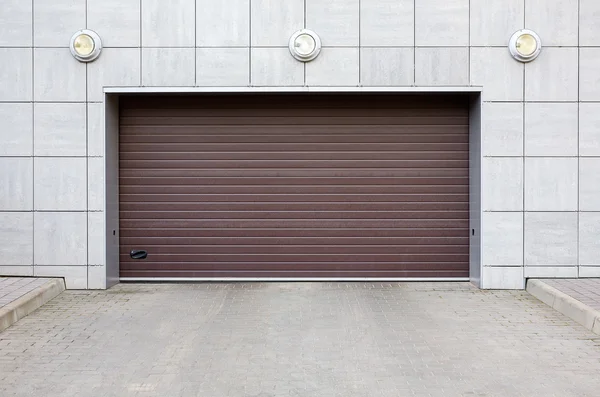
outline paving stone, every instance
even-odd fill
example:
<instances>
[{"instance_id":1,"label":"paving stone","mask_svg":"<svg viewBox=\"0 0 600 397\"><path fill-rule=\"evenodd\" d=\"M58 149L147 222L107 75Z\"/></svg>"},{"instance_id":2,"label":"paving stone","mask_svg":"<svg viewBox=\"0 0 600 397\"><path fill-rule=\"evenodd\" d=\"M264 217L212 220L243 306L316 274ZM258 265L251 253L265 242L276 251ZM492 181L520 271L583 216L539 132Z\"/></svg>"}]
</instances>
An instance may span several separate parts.
<instances>
[{"instance_id":1,"label":"paving stone","mask_svg":"<svg viewBox=\"0 0 600 397\"><path fill-rule=\"evenodd\" d=\"M579 279L544 279L543 282L552 287L557 289L562 292L585 304L598 311L600 311L600 279L596 278L581 278Z\"/></svg>"},{"instance_id":2,"label":"paving stone","mask_svg":"<svg viewBox=\"0 0 600 397\"><path fill-rule=\"evenodd\" d=\"M32 291L50 281L52 279L46 278L20 277L0 277L0 307L5 306L21 297L22 296Z\"/></svg>"},{"instance_id":3,"label":"paving stone","mask_svg":"<svg viewBox=\"0 0 600 397\"><path fill-rule=\"evenodd\" d=\"M600 344L596 336L523 291L481 291L467 283L206 283L202 284L120 284L107 291L66 291L0 335L0 396L280 396L343 397L388 396L596 396L600 386Z\"/></svg>"}]
</instances>

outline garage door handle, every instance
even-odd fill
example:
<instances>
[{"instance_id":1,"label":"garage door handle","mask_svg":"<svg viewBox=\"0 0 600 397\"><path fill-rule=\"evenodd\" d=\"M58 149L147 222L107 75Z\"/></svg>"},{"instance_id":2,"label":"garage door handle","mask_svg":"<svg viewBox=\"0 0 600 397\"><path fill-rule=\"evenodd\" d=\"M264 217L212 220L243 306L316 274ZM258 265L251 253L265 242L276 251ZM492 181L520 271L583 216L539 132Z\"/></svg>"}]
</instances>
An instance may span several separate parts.
<instances>
[{"instance_id":1,"label":"garage door handle","mask_svg":"<svg viewBox=\"0 0 600 397\"><path fill-rule=\"evenodd\" d=\"M133 259L143 259L147 258L147 251L143 250L132 250L130 253L130 257Z\"/></svg>"}]
</instances>

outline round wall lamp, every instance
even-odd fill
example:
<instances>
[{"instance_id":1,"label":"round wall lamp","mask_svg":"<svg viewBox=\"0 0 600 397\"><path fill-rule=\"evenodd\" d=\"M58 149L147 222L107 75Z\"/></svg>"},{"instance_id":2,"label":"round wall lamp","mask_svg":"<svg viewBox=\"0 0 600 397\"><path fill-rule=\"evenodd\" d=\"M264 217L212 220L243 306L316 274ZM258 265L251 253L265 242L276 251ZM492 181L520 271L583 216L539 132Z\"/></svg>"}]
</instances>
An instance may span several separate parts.
<instances>
[{"instance_id":1,"label":"round wall lamp","mask_svg":"<svg viewBox=\"0 0 600 397\"><path fill-rule=\"evenodd\" d=\"M291 37L289 43L289 50L293 57L299 61L306 62L313 60L318 56L321 50L321 41L319 37L314 31L303 29L294 33Z\"/></svg>"},{"instance_id":2,"label":"round wall lamp","mask_svg":"<svg viewBox=\"0 0 600 397\"><path fill-rule=\"evenodd\" d=\"M536 33L530 30L524 29L525 30L520 30L514 33L510 39L509 44L509 49L512 57L521 62L530 62L537 58L541 51L542 47L541 39Z\"/></svg>"},{"instance_id":3,"label":"round wall lamp","mask_svg":"<svg viewBox=\"0 0 600 397\"><path fill-rule=\"evenodd\" d=\"M98 58L102 49L102 43L100 37L96 32L89 30L80 30L73 35L70 42L70 51L75 58L81 62L90 62Z\"/></svg>"}]
</instances>

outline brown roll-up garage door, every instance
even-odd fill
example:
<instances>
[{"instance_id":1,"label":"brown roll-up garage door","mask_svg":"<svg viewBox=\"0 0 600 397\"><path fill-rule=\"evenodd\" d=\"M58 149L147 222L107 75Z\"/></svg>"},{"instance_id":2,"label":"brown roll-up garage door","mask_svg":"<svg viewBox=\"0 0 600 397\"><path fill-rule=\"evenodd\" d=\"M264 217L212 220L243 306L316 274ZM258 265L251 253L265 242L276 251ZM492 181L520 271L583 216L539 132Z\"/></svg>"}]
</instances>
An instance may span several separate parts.
<instances>
[{"instance_id":1,"label":"brown roll-up garage door","mask_svg":"<svg viewBox=\"0 0 600 397\"><path fill-rule=\"evenodd\" d=\"M468 98L453 96L343 95L242 95L124 97L120 101L120 277L204 278L209 277L310 278L407 277L467 277L469 253L468 118ZM131 259L131 250L146 250L147 259Z\"/></svg>"}]
</instances>

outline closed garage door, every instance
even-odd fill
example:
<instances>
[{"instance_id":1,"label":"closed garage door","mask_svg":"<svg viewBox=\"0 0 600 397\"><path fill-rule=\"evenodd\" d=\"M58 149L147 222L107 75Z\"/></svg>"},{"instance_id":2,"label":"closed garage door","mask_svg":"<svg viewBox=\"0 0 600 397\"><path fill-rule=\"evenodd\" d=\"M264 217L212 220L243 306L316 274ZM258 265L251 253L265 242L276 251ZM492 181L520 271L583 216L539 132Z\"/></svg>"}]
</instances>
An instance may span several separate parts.
<instances>
[{"instance_id":1,"label":"closed garage door","mask_svg":"<svg viewBox=\"0 0 600 397\"><path fill-rule=\"evenodd\" d=\"M308 95L248 95L124 97L120 102L120 277L220 277L352 278L357 277L468 277L469 242L468 147L468 99L454 96ZM129 258L131 250L147 250L146 260Z\"/></svg>"}]
</instances>

